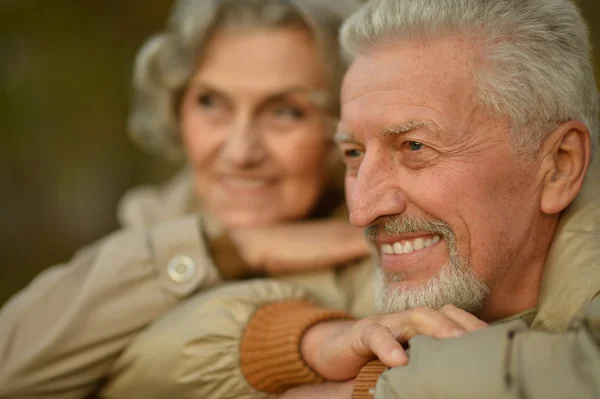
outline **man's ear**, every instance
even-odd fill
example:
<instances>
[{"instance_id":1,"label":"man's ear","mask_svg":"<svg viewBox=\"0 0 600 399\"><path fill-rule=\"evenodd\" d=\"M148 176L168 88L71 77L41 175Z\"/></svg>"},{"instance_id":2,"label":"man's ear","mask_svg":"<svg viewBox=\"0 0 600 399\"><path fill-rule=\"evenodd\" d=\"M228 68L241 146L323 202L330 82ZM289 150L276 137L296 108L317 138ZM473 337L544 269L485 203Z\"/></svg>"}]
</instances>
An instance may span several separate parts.
<instances>
[{"instance_id":1,"label":"man's ear","mask_svg":"<svg viewBox=\"0 0 600 399\"><path fill-rule=\"evenodd\" d=\"M589 130L582 122L573 120L563 123L546 138L542 145L540 171L542 175L541 212L551 215L559 213L567 207L577 196L583 183L591 158L591 146Z\"/></svg>"}]
</instances>

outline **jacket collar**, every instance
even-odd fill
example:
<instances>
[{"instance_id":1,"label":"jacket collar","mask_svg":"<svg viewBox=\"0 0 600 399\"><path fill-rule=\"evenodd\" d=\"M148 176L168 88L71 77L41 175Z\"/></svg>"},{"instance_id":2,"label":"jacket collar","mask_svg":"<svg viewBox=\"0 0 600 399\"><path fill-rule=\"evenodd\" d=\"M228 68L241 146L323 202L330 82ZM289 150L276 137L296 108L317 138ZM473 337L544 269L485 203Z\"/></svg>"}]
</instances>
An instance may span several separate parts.
<instances>
[{"instance_id":1,"label":"jacket collar","mask_svg":"<svg viewBox=\"0 0 600 399\"><path fill-rule=\"evenodd\" d=\"M532 323L532 328L556 332L566 331L574 315L578 313L582 307L600 293L600 200L600 162L598 158L595 163L591 166L581 191L575 201L566 209L561 217L545 266L538 299L537 314Z\"/></svg>"}]
</instances>

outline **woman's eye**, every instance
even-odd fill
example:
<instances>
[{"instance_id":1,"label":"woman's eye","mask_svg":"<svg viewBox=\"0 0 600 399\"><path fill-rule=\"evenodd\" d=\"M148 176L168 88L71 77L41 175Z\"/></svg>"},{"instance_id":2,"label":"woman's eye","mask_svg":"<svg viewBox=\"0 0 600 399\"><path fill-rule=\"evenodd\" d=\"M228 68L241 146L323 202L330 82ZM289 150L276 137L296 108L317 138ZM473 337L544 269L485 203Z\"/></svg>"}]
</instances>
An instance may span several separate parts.
<instances>
[{"instance_id":1,"label":"woman's eye","mask_svg":"<svg viewBox=\"0 0 600 399\"><path fill-rule=\"evenodd\" d=\"M215 106L216 104L216 99L214 95L210 94L201 94L203 95L199 95L197 99L197 103L201 106L205 108L210 108Z\"/></svg>"},{"instance_id":2,"label":"woman's eye","mask_svg":"<svg viewBox=\"0 0 600 399\"><path fill-rule=\"evenodd\" d=\"M422 143L415 141L408 141L407 140L406 145L409 151L417 151L421 150L424 146Z\"/></svg>"},{"instance_id":3,"label":"woman's eye","mask_svg":"<svg viewBox=\"0 0 600 399\"><path fill-rule=\"evenodd\" d=\"M276 107L275 112L276 116L281 117L288 117L296 119L301 119L304 117L305 113L304 111L296 107Z\"/></svg>"}]
</instances>

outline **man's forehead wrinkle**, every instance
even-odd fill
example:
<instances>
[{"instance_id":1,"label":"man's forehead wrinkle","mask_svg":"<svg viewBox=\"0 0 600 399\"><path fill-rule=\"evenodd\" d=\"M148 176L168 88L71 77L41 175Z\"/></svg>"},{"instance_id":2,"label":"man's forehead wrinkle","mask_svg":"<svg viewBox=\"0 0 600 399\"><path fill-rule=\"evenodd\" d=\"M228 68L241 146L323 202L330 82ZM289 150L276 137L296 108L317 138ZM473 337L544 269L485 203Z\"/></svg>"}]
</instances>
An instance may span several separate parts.
<instances>
[{"instance_id":1,"label":"man's forehead wrinkle","mask_svg":"<svg viewBox=\"0 0 600 399\"><path fill-rule=\"evenodd\" d=\"M414 88L409 89L400 87L395 88L384 88L364 90L354 90L354 95L350 98L342 98L342 107L353 106L352 103L361 102L368 106L373 108L398 107L419 107L428 109L438 113L440 112L439 106L443 106L443 99L439 98L432 94L427 94L427 91L422 88L415 92Z\"/></svg>"},{"instance_id":2,"label":"man's forehead wrinkle","mask_svg":"<svg viewBox=\"0 0 600 399\"><path fill-rule=\"evenodd\" d=\"M390 133L399 133L425 127L437 133L443 131L442 126L446 125L446 113L434 104L424 103L420 98L417 102L398 99L385 103L381 103L381 96L370 97L374 93L370 93L355 99L350 103L343 104L342 117L346 128L350 127L356 130L367 129L373 132L388 129ZM356 119L357 112L363 116ZM347 130L340 127L339 131Z\"/></svg>"},{"instance_id":3,"label":"man's forehead wrinkle","mask_svg":"<svg viewBox=\"0 0 600 399\"><path fill-rule=\"evenodd\" d=\"M353 101L356 97L360 97L362 93L369 91L373 88L374 82L372 78L372 73L361 71L363 73L357 73L355 70L356 61L350 67L344 78L341 89L341 93L340 97L342 104Z\"/></svg>"},{"instance_id":4,"label":"man's forehead wrinkle","mask_svg":"<svg viewBox=\"0 0 600 399\"><path fill-rule=\"evenodd\" d=\"M361 97L365 97L366 95L371 96L376 96L381 97L385 94L390 93L396 93L406 91L401 88L395 88L383 89L376 89L378 90L373 89L366 91L364 89L358 90L358 89L354 91L358 92L351 98L342 98L342 104L344 105L353 102ZM393 104L386 104L382 106L389 105L395 105Z\"/></svg>"},{"instance_id":5,"label":"man's forehead wrinkle","mask_svg":"<svg viewBox=\"0 0 600 399\"><path fill-rule=\"evenodd\" d=\"M428 103L424 103L420 101L411 102L407 101L401 101L399 100L392 103L380 104L375 104L369 103L376 109L385 109L383 108L393 107L397 112L413 110L415 109L431 111L437 117L442 117L443 113L441 109L439 109Z\"/></svg>"},{"instance_id":6,"label":"man's forehead wrinkle","mask_svg":"<svg viewBox=\"0 0 600 399\"><path fill-rule=\"evenodd\" d=\"M338 126L338 131L349 135L352 140L351 143L360 143L356 136L358 134L360 137L366 130L370 122L365 118L361 117L357 119L356 114L353 110L359 109L357 110L367 109L367 100L365 97L363 90L358 90L359 94L355 96L351 99L346 101L342 100L342 105L341 120Z\"/></svg>"}]
</instances>

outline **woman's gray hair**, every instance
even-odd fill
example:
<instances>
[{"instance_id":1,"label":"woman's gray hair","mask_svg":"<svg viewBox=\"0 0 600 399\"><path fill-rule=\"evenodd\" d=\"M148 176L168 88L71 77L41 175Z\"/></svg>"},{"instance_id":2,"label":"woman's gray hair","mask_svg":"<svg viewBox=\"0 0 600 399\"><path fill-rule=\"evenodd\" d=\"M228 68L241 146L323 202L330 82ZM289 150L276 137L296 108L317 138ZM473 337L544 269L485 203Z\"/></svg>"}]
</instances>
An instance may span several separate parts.
<instances>
[{"instance_id":1,"label":"woman's gray hair","mask_svg":"<svg viewBox=\"0 0 600 399\"><path fill-rule=\"evenodd\" d=\"M178 109L180 97L187 83L197 68L199 60L213 33L220 27L239 29L267 29L301 25L313 36L320 49L326 69L324 77L330 85L330 95L329 102L332 107L332 112L337 113L339 108L339 89L346 66L340 55L338 41L338 34L341 23L361 4L358 0L180 0L175 4L165 30L150 39L139 51L134 68L133 85L133 102L129 120L129 130L134 141L143 147L171 159L181 158L182 150L178 134Z\"/></svg>"},{"instance_id":2,"label":"woman's gray hair","mask_svg":"<svg viewBox=\"0 0 600 399\"><path fill-rule=\"evenodd\" d=\"M576 6L568 0L373 0L348 19L342 28L340 43L348 61L372 47L392 41L419 40L457 34L484 44L483 58L474 72L474 81L477 98L484 106L511 119L514 142L520 153L533 153L538 149L542 141L557 124L569 120L580 120L588 126L593 144L597 142L599 134L599 103L592 65L588 30L585 22Z\"/></svg>"}]
</instances>

